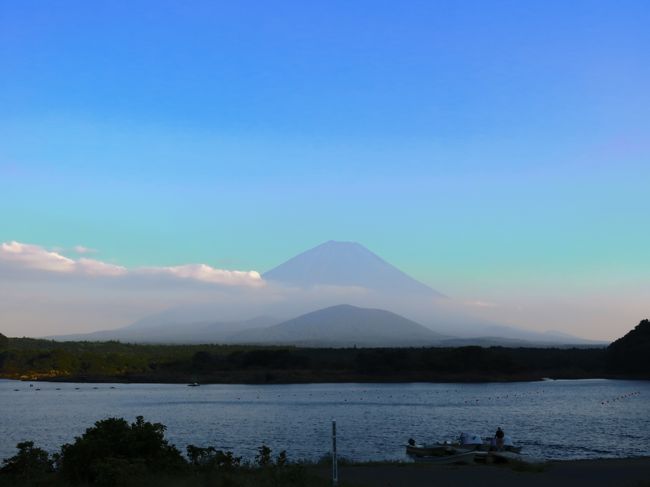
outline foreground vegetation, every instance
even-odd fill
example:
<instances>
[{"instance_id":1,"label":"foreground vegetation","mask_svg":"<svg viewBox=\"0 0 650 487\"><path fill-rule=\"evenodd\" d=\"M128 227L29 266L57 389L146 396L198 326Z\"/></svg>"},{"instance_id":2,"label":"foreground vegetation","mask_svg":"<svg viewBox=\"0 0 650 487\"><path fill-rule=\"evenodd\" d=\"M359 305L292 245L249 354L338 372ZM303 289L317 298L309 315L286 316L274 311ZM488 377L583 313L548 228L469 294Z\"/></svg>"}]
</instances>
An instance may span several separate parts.
<instances>
[{"instance_id":1,"label":"foreground vegetation","mask_svg":"<svg viewBox=\"0 0 650 487\"><path fill-rule=\"evenodd\" d=\"M111 418L99 421L71 443L62 446L52 455L30 442L19 443L15 455L0 462L0 487L76 487L80 486L149 487L195 487L324 487L330 485L331 461L328 455L319 463L297 463L289 461L285 452L274 453L265 445L260 446L254 459L247 462L229 452L210 447L188 446L184 455L164 438L165 425L147 422L139 416L132 424L121 418ZM647 481L650 464L650 458L589 460L563 462L543 466L512 462L486 468L474 465L461 468L422 463L386 462L339 462L341 475L344 479L340 487L407 485L418 487L430 486L434 480L436 485L474 485L480 483L513 487L541 478L549 485L560 487L574 485L576 477L586 484L597 486L611 485L611 479L617 479L619 485L650 486Z\"/></svg>"},{"instance_id":2,"label":"foreground vegetation","mask_svg":"<svg viewBox=\"0 0 650 487\"><path fill-rule=\"evenodd\" d=\"M345 349L206 345L137 345L114 342L60 342L23 338L8 338L0 335L0 377L31 380L161 382L246 383L417 381L500 381L533 380L545 377L562 378L613 377L650 378L650 321L644 320L632 331L606 348L517 348L472 346L452 348L349 348Z\"/></svg>"},{"instance_id":3,"label":"foreground vegetation","mask_svg":"<svg viewBox=\"0 0 650 487\"><path fill-rule=\"evenodd\" d=\"M263 445L258 449L258 453L253 462L244 462L230 452L217 450L213 447L188 446L184 455L164 438L165 425L147 422L140 416L131 424L120 418L110 418L98 422L72 443L63 445L58 453L50 455L30 442L22 442L17 445L18 452L12 457L4 460L0 473L0 486L67 486L88 485L111 486L173 486L207 485L236 487L315 486L328 485L323 479L308 474L303 465L290 463L284 450L275 457L269 448Z\"/></svg>"}]
</instances>

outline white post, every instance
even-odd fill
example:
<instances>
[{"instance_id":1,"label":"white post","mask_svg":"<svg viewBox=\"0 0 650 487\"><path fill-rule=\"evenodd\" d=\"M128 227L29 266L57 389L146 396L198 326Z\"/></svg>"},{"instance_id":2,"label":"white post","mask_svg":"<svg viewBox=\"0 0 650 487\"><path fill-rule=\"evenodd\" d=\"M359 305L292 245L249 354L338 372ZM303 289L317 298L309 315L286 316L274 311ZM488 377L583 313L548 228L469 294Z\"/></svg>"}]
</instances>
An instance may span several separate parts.
<instances>
[{"instance_id":1,"label":"white post","mask_svg":"<svg viewBox=\"0 0 650 487\"><path fill-rule=\"evenodd\" d=\"M336 420L333 419L332 422L332 483L333 487L338 487L338 477L337 456L336 433Z\"/></svg>"}]
</instances>

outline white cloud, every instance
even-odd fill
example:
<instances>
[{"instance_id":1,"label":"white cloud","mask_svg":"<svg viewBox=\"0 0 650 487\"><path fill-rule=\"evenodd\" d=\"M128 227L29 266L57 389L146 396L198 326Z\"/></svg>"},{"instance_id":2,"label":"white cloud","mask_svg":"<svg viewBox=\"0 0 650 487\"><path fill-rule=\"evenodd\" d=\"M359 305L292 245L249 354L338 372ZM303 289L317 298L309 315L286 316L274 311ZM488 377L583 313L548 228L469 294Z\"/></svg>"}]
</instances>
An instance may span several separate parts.
<instances>
[{"instance_id":1,"label":"white cloud","mask_svg":"<svg viewBox=\"0 0 650 487\"><path fill-rule=\"evenodd\" d=\"M259 273L255 271L234 271L218 269L204 264L188 264L186 265L163 267L151 267L138 269L134 272L145 274L153 274L166 275L184 279L191 279L204 282L229 285L262 285L263 281Z\"/></svg>"},{"instance_id":2,"label":"white cloud","mask_svg":"<svg viewBox=\"0 0 650 487\"><path fill-rule=\"evenodd\" d=\"M55 272L74 272L76 262L56 252L49 251L40 246L20 243L15 241L0 244L0 260L22 266L32 269Z\"/></svg>"},{"instance_id":3,"label":"white cloud","mask_svg":"<svg viewBox=\"0 0 650 487\"><path fill-rule=\"evenodd\" d=\"M52 273L62 273L71 275L112 277L127 276L168 276L174 278L222 285L237 286L261 286L264 282L257 271L235 271L218 269L205 264L194 264L175 266L138 268L130 270L125 267L93 259L85 258L73 259L65 256L56 251L48 250L40 246L12 241L0 244L0 264L4 263L19 269L27 269Z\"/></svg>"},{"instance_id":4,"label":"white cloud","mask_svg":"<svg viewBox=\"0 0 650 487\"><path fill-rule=\"evenodd\" d=\"M125 267L107 263L93 259L81 258L76 263L77 269L84 273L89 275L108 276L117 276L126 275L128 271Z\"/></svg>"},{"instance_id":5,"label":"white cloud","mask_svg":"<svg viewBox=\"0 0 650 487\"><path fill-rule=\"evenodd\" d=\"M96 253L99 252L95 249L89 248L81 245L77 245L72 249L78 254L89 254Z\"/></svg>"}]
</instances>

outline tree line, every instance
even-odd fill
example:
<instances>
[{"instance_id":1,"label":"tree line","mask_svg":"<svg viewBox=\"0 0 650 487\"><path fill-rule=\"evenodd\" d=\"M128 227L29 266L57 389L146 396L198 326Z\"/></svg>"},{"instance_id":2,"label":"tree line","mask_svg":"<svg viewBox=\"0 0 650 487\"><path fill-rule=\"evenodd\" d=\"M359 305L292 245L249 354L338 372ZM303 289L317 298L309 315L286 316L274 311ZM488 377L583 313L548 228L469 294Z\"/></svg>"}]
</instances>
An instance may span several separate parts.
<instances>
[{"instance_id":1,"label":"tree line","mask_svg":"<svg viewBox=\"0 0 650 487\"><path fill-rule=\"evenodd\" d=\"M253 383L331 381L408 381L412 380L435 381L530 380L545 377L561 378L620 377L650 378L650 322L644 319L635 329L606 348L519 348L467 346L463 347L389 348L318 348L206 345L138 345L115 342L60 342L22 338L0 338L0 377L9 378L91 381L230 382Z\"/></svg>"}]
</instances>

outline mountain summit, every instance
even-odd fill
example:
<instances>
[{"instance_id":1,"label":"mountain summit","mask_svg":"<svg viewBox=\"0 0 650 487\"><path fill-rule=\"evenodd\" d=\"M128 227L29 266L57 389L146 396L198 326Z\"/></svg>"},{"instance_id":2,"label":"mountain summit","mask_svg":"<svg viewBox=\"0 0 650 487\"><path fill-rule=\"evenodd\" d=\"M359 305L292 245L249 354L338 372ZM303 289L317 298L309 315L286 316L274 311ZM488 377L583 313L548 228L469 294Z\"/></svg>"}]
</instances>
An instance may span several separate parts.
<instances>
[{"instance_id":1,"label":"mountain summit","mask_svg":"<svg viewBox=\"0 0 650 487\"><path fill-rule=\"evenodd\" d=\"M443 295L424 284L412 278L363 246L354 242L347 242L329 241L306 251L296 256L262 275L265 280L305 287L320 285L347 286L354 286L401 295L406 294L432 295L442 297Z\"/></svg>"}]
</instances>

